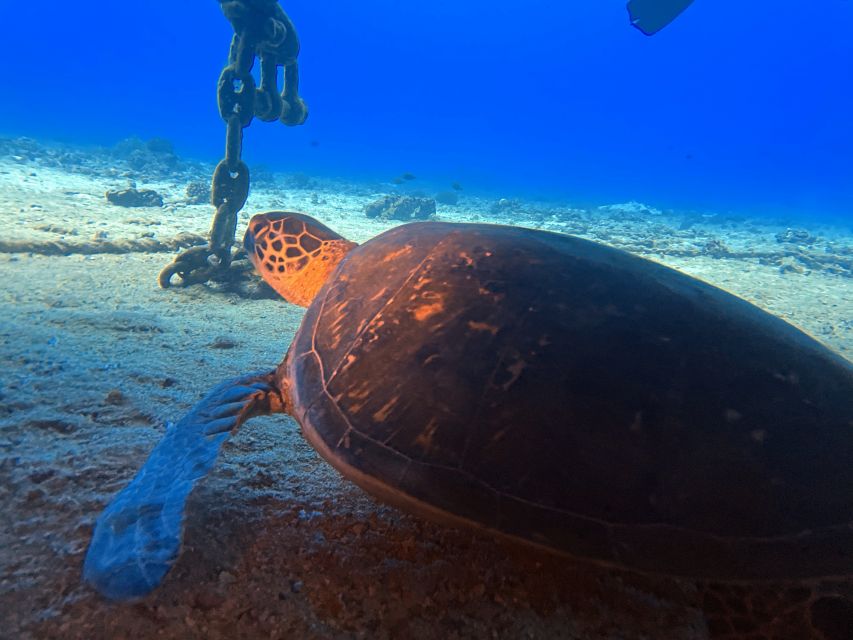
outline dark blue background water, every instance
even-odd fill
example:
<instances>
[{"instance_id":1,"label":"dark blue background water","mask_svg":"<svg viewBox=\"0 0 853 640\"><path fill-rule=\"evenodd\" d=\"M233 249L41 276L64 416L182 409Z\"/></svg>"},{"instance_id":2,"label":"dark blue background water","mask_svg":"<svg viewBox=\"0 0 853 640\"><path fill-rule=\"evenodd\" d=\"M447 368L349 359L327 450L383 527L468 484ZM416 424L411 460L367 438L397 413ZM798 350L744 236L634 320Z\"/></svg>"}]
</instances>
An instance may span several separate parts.
<instances>
[{"instance_id":1,"label":"dark blue background water","mask_svg":"<svg viewBox=\"0 0 853 640\"><path fill-rule=\"evenodd\" d=\"M623 0L524 0L348 1L288 0L283 6L294 21L302 41L301 92L312 110L307 124L297 129L255 121L245 137L245 159L284 170L386 180L407 170L440 186L459 179L468 189L489 189L504 195L564 196L578 203L603 203L636 199L661 207L764 213L793 212L810 216L853 216L853 2L842 0L699 0L671 25L650 39L629 26ZM3 75L0 133L109 145L129 135L169 137L183 155L216 161L222 152L224 131L215 106L215 83L226 56L231 31L215 0L176 1L20 3L5 1L4 6Z\"/></svg>"}]
</instances>

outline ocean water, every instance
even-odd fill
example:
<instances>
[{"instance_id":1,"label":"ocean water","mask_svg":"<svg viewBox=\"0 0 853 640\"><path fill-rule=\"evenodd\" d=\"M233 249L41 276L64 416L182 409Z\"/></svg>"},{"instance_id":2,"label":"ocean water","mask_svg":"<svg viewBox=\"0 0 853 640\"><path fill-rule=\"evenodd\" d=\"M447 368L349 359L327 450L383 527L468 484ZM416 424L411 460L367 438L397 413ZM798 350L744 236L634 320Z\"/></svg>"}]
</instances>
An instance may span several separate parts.
<instances>
[{"instance_id":1,"label":"ocean water","mask_svg":"<svg viewBox=\"0 0 853 640\"><path fill-rule=\"evenodd\" d=\"M256 121L246 134L245 156L249 163L283 170L362 179L388 179L406 170L437 186L457 180L471 189L592 204L636 200L663 209L850 219L853 214L853 38L853 3L843 0L755 0L697 0L667 28L650 38L630 26L623 0L556 3L542 0L486 2L480 0L401 3L388 0L324 3L296 0L284 5L301 38L301 91L311 110L307 124L293 129ZM223 128L216 109L214 88L232 32L214 0L181 3L149 0L135 3L5 3L9 29L2 44L6 69L0 112L0 134L109 145L131 135L169 138L181 155L216 161L223 147Z\"/></svg>"},{"instance_id":2,"label":"ocean water","mask_svg":"<svg viewBox=\"0 0 853 640\"><path fill-rule=\"evenodd\" d=\"M300 91L311 113L301 127L255 121L244 131L243 158L251 168L250 198L238 217L234 261L227 273L195 286L158 287L158 273L190 247L206 247L213 212L207 189L226 142L215 90L233 32L216 1L0 2L4 19L0 138L0 640L153 638L474 639L719 640L729 624L771 640L851 640L853 625L853 563L850 559L853 353L853 2L847 0L698 0L652 37L631 26L624 0L435 0L428 2L282 0L301 40ZM353 285L359 304L341 303L329 325L371 336L361 354L353 346L332 377L358 376L336 399L353 424L367 414L365 432L399 421L387 443L423 419L414 441L426 457L458 453L430 419L470 415L463 458L472 460L470 434L491 429L473 475L490 470L533 507L570 495L582 505L551 527L523 509L494 526L540 542L543 532L581 557L566 558L414 517L368 496L342 454L316 446L326 425L299 425L292 415L258 416L231 435L206 433L211 412L227 422L247 392L222 381L278 366L291 343L307 352L303 307L284 302L236 249L252 214L300 210L361 245L408 220L383 216L397 197L417 197L438 221L511 224L509 251L460 248L483 283L462 300L444 278L426 276L367 320L367 305L398 289L393 274L411 274L407 250L353 253L343 267L381 265ZM468 493L473 481L437 490L406 467L383 495L402 499L421 491L492 523L495 495ZM461 326L459 307L482 314L443 343L416 328L442 313ZM526 243L534 238L567 251L552 263ZM488 269L525 252L506 284ZM148 189L147 202L119 203L115 191ZM474 413L468 395L491 370ZM614 252L604 244L670 267L678 273ZM152 593L128 605L104 599L141 593ZM750 536L767 555L738 551ZM398 299L417 302L392 321ZM367 367L368 351L391 354ZM595 244L530 230L566 233Z\"/></svg>"}]
</instances>

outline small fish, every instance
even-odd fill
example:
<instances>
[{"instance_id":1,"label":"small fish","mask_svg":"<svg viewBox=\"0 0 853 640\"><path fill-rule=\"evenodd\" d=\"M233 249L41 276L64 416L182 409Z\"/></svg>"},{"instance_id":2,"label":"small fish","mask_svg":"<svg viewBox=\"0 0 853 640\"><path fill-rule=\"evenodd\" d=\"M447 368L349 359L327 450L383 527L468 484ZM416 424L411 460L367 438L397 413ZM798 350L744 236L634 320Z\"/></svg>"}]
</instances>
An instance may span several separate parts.
<instances>
[{"instance_id":1,"label":"small fish","mask_svg":"<svg viewBox=\"0 0 853 640\"><path fill-rule=\"evenodd\" d=\"M451 188L456 191L461 191L463 190L463 186L458 182L454 182L451 184Z\"/></svg>"}]
</instances>

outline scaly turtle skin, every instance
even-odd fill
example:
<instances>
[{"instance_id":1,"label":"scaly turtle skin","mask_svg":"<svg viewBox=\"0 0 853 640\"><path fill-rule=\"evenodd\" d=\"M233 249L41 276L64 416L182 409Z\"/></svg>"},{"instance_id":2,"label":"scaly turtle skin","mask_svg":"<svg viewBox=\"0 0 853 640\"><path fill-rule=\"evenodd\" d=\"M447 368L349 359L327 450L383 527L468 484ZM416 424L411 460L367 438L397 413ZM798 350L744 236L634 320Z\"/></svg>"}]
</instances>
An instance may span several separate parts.
<instances>
[{"instance_id":1,"label":"scaly turtle skin","mask_svg":"<svg viewBox=\"0 0 853 640\"><path fill-rule=\"evenodd\" d=\"M397 227L358 247L303 214L273 212L254 217L244 243L258 270L285 298L309 307L284 360L273 374L254 374L221 384L167 435L137 476L98 519L83 576L109 598L139 597L158 584L178 554L184 503L193 483L208 471L227 433L253 414L282 411L295 417L308 441L342 474L381 499L427 517L486 529L541 547L640 572L681 576L702 581L716 637L744 636L743 625L757 625L719 584L754 583L804 586L793 603L779 595L779 604L797 612L802 638L833 638L833 626L853 625L850 589L838 580L853 574L853 366L802 332L737 297L671 269L612 248L565 235L495 225L419 223Z\"/></svg>"}]
</instances>

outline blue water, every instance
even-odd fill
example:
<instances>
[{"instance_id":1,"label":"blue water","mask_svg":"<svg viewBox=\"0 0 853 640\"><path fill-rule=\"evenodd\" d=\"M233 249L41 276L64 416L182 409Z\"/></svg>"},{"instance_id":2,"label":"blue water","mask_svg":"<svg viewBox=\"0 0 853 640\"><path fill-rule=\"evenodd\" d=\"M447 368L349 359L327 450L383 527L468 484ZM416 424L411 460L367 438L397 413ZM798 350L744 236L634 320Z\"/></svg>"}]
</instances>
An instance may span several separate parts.
<instances>
[{"instance_id":1,"label":"blue water","mask_svg":"<svg viewBox=\"0 0 853 640\"><path fill-rule=\"evenodd\" d=\"M853 2L842 0L698 0L658 35L647 37L629 25L623 0L548 1L470 0L327 2L288 0L284 4L302 39L301 92L310 107L309 121L298 129L255 121L246 134L244 157L249 163L312 174L386 180L407 170L439 186L458 179L469 190L488 190L508 196L562 197L579 204L639 200L661 208L853 218ZM0 134L110 145L130 135L168 137L181 155L215 161L222 153L224 129L215 106L215 82L226 57L231 28L214 0L147 0L136 2L3 3L6 28L1 45L5 70L0 107Z\"/></svg>"}]
</instances>

